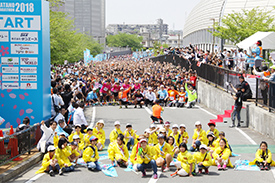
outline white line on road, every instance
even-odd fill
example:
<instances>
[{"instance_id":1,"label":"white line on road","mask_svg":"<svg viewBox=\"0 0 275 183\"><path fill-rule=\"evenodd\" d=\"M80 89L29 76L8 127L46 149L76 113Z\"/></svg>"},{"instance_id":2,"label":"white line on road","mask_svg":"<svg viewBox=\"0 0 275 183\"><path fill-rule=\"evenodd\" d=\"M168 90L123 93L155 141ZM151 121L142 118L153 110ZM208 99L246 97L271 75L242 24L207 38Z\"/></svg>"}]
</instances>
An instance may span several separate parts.
<instances>
[{"instance_id":1,"label":"white line on road","mask_svg":"<svg viewBox=\"0 0 275 183\"><path fill-rule=\"evenodd\" d=\"M154 177L152 176L148 183L156 183L160 177L160 175L163 173L159 171L156 173L158 174L158 178L156 179L152 178Z\"/></svg>"},{"instance_id":2,"label":"white line on road","mask_svg":"<svg viewBox=\"0 0 275 183\"><path fill-rule=\"evenodd\" d=\"M45 173L42 173L38 174L32 178L25 182L26 183L31 183L35 181L44 175L45 175Z\"/></svg>"},{"instance_id":3,"label":"white line on road","mask_svg":"<svg viewBox=\"0 0 275 183\"><path fill-rule=\"evenodd\" d=\"M93 127L95 122L96 108L97 107L93 106L93 110L91 122L90 126L92 126Z\"/></svg>"},{"instance_id":4,"label":"white line on road","mask_svg":"<svg viewBox=\"0 0 275 183\"><path fill-rule=\"evenodd\" d=\"M274 180L275 178L275 168L273 167L271 167L271 170L273 174Z\"/></svg>"},{"instance_id":5,"label":"white line on road","mask_svg":"<svg viewBox=\"0 0 275 183\"><path fill-rule=\"evenodd\" d=\"M248 141L250 141L251 144L256 145L258 144L250 137L244 132L240 129L238 128L234 128L241 133ZM198 108L207 113L213 116L217 117L217 116L210 112L204 109L199 106L197 106Z\"/></svg>"},{"instance_id":6,"label":"white line on road","mask_svg":"<svg viewBox=\"0 0 275 183\"><path fill-rule=\"evenodd\" d=\"M151 116L152 112L148 107L145 107L145 109Z\"/></svg>"}]
</instances>

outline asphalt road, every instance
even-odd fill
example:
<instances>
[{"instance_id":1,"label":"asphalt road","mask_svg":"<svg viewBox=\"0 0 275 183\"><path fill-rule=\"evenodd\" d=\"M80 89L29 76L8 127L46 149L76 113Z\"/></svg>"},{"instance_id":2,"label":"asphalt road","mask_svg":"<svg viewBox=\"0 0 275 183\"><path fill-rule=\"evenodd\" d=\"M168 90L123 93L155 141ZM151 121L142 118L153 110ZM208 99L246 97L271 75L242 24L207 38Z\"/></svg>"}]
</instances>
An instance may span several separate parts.
<instances>
[{"instance_id":1,"label":"asphalt road","mask_svg":"<svg viewBox=\"0 0 275 183\"><path fill-rule=\"evenodd\" d=\"M31 168L11 181L9 182L50 182L65 182L111 182L115 183L146 182L157 182L151 179L152 172L147 172L147 178L141 178L141 173L137 174L133 172L126 172L120 168L116 168L118 175L117 179L105 176L102 172L90 172L84 167L78 167L75 172L67 173L62 176L51 177L45 173L38 176L34 174L37 169L39 169L40 164L38 164ZM133 129L138 131L137 134L142 134L145 128L148 128L151 122L149 113L151 109L134 109L132 105L127 109L120 109L116 106L105 106L103 107L90 107L86 109L85 113L88 120L91 121L93 114L92 110L95 110L95 121L102 119L105 121L105 125L104 129L106 134L106 138L109 138L109 134L113 128L113 123L117 120L121 122L121 130L125 130L126 123L130 123L133 125ZM266 172L254 171L237 171L233 169L229 169L225 171L217 171L217 167L213 166L210 169L210 174L197 176L191 178L187 177L171 177L170 175L175 169L173 166L170 170L170 172L162 173L160 177L157 181L158 183L171 181L176 182L188 181L189 182L220 182L224 183L241 182L259 183L264 182L275 182L275 169ZM232 147L234 153L239 154L240 156L231 158L232 163L239 159L253 160L259 143L263 140L267 141L269 145L269 148L274 154L275 150L275 141L247 128L241 128L241 130L237 130L236 128L230 129L227 124L217 124L218 131L224 131L229 142ZM208 130L207 124L209 120L214 118L213 112L216 116L215 112L209 110L202 107L196 107L192 109L165 108L163 115L164 120L172 122L172 124L179 124L183 123L186 125L190 144L193 133L195 121L201 121L204 130ZM109 164L111 161L106 159L101 161L104 164ZM246 134L249 137L245 137Z\"/></svg>"}]
</instances>

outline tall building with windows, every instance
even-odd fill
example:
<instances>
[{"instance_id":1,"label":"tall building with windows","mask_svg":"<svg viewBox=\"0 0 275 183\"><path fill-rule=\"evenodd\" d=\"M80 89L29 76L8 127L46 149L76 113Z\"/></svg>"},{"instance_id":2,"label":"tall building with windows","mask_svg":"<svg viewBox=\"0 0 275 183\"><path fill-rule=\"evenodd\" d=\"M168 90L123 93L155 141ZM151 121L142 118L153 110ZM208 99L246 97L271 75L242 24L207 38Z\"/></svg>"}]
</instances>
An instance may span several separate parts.
<instances>
[{"instance_id":1,"label":"tall building with windows","mask_svg":"<svg viewBox=\"0 0 275 183\"><path fill-rule=\"evenodd\" d=\"M92 37L101 44L105 45L105 0L63 0L64 4L59 8L59 12L60 11L68 13L69 17L74 20L75 29L78 32L84 33Z\"/></svg>"}]
</instances>

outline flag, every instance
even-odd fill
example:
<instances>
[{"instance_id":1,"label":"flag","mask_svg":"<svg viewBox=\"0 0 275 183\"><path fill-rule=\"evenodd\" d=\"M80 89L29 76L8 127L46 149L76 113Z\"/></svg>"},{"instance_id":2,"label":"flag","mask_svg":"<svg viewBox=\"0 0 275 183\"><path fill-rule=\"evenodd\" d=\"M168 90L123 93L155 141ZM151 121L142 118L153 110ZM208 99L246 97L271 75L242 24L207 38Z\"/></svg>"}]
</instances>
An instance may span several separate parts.
<instances>
[{"instance_id":1,"label":"flag","mask_svg":"<svg viewBox=\"0 0 275 183\"><path fill-rule=\"evenodd\" d=\"M197 64L198 68L199 67L201 66L201 62L198 61Z\"/></svg>"},{"instance_id":2,"label":"flag","mask_svg":"<svg viewBox=\"0 0 275 183\"><path fill-rule=\"evenodd\" d=\"M5 119L0 116L0 125L2 125L5 121Z\"/></svg>"}]
</instances>

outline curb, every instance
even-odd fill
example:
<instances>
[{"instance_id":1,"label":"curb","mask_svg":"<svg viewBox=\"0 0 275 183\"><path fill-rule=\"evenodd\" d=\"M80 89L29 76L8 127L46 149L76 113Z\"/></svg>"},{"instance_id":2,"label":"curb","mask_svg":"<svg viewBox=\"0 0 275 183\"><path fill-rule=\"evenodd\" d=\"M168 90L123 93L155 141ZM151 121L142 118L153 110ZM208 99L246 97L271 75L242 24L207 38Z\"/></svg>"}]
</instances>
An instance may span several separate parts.
<instances>
[{"instance_id":1,"label":"curb","mask_svg":"<svg viewBox=\"0 0 275 183\"><path fill-rule=\"evenodd\" d=\"M29 168L34 165L38 162L42 160L43 156L43 154L42 153L38 153L29 159L16 166L0 175L0 183L2 183L6 182L11 179L17 176L28 169Z\"/></svg>"}]
</instances>

